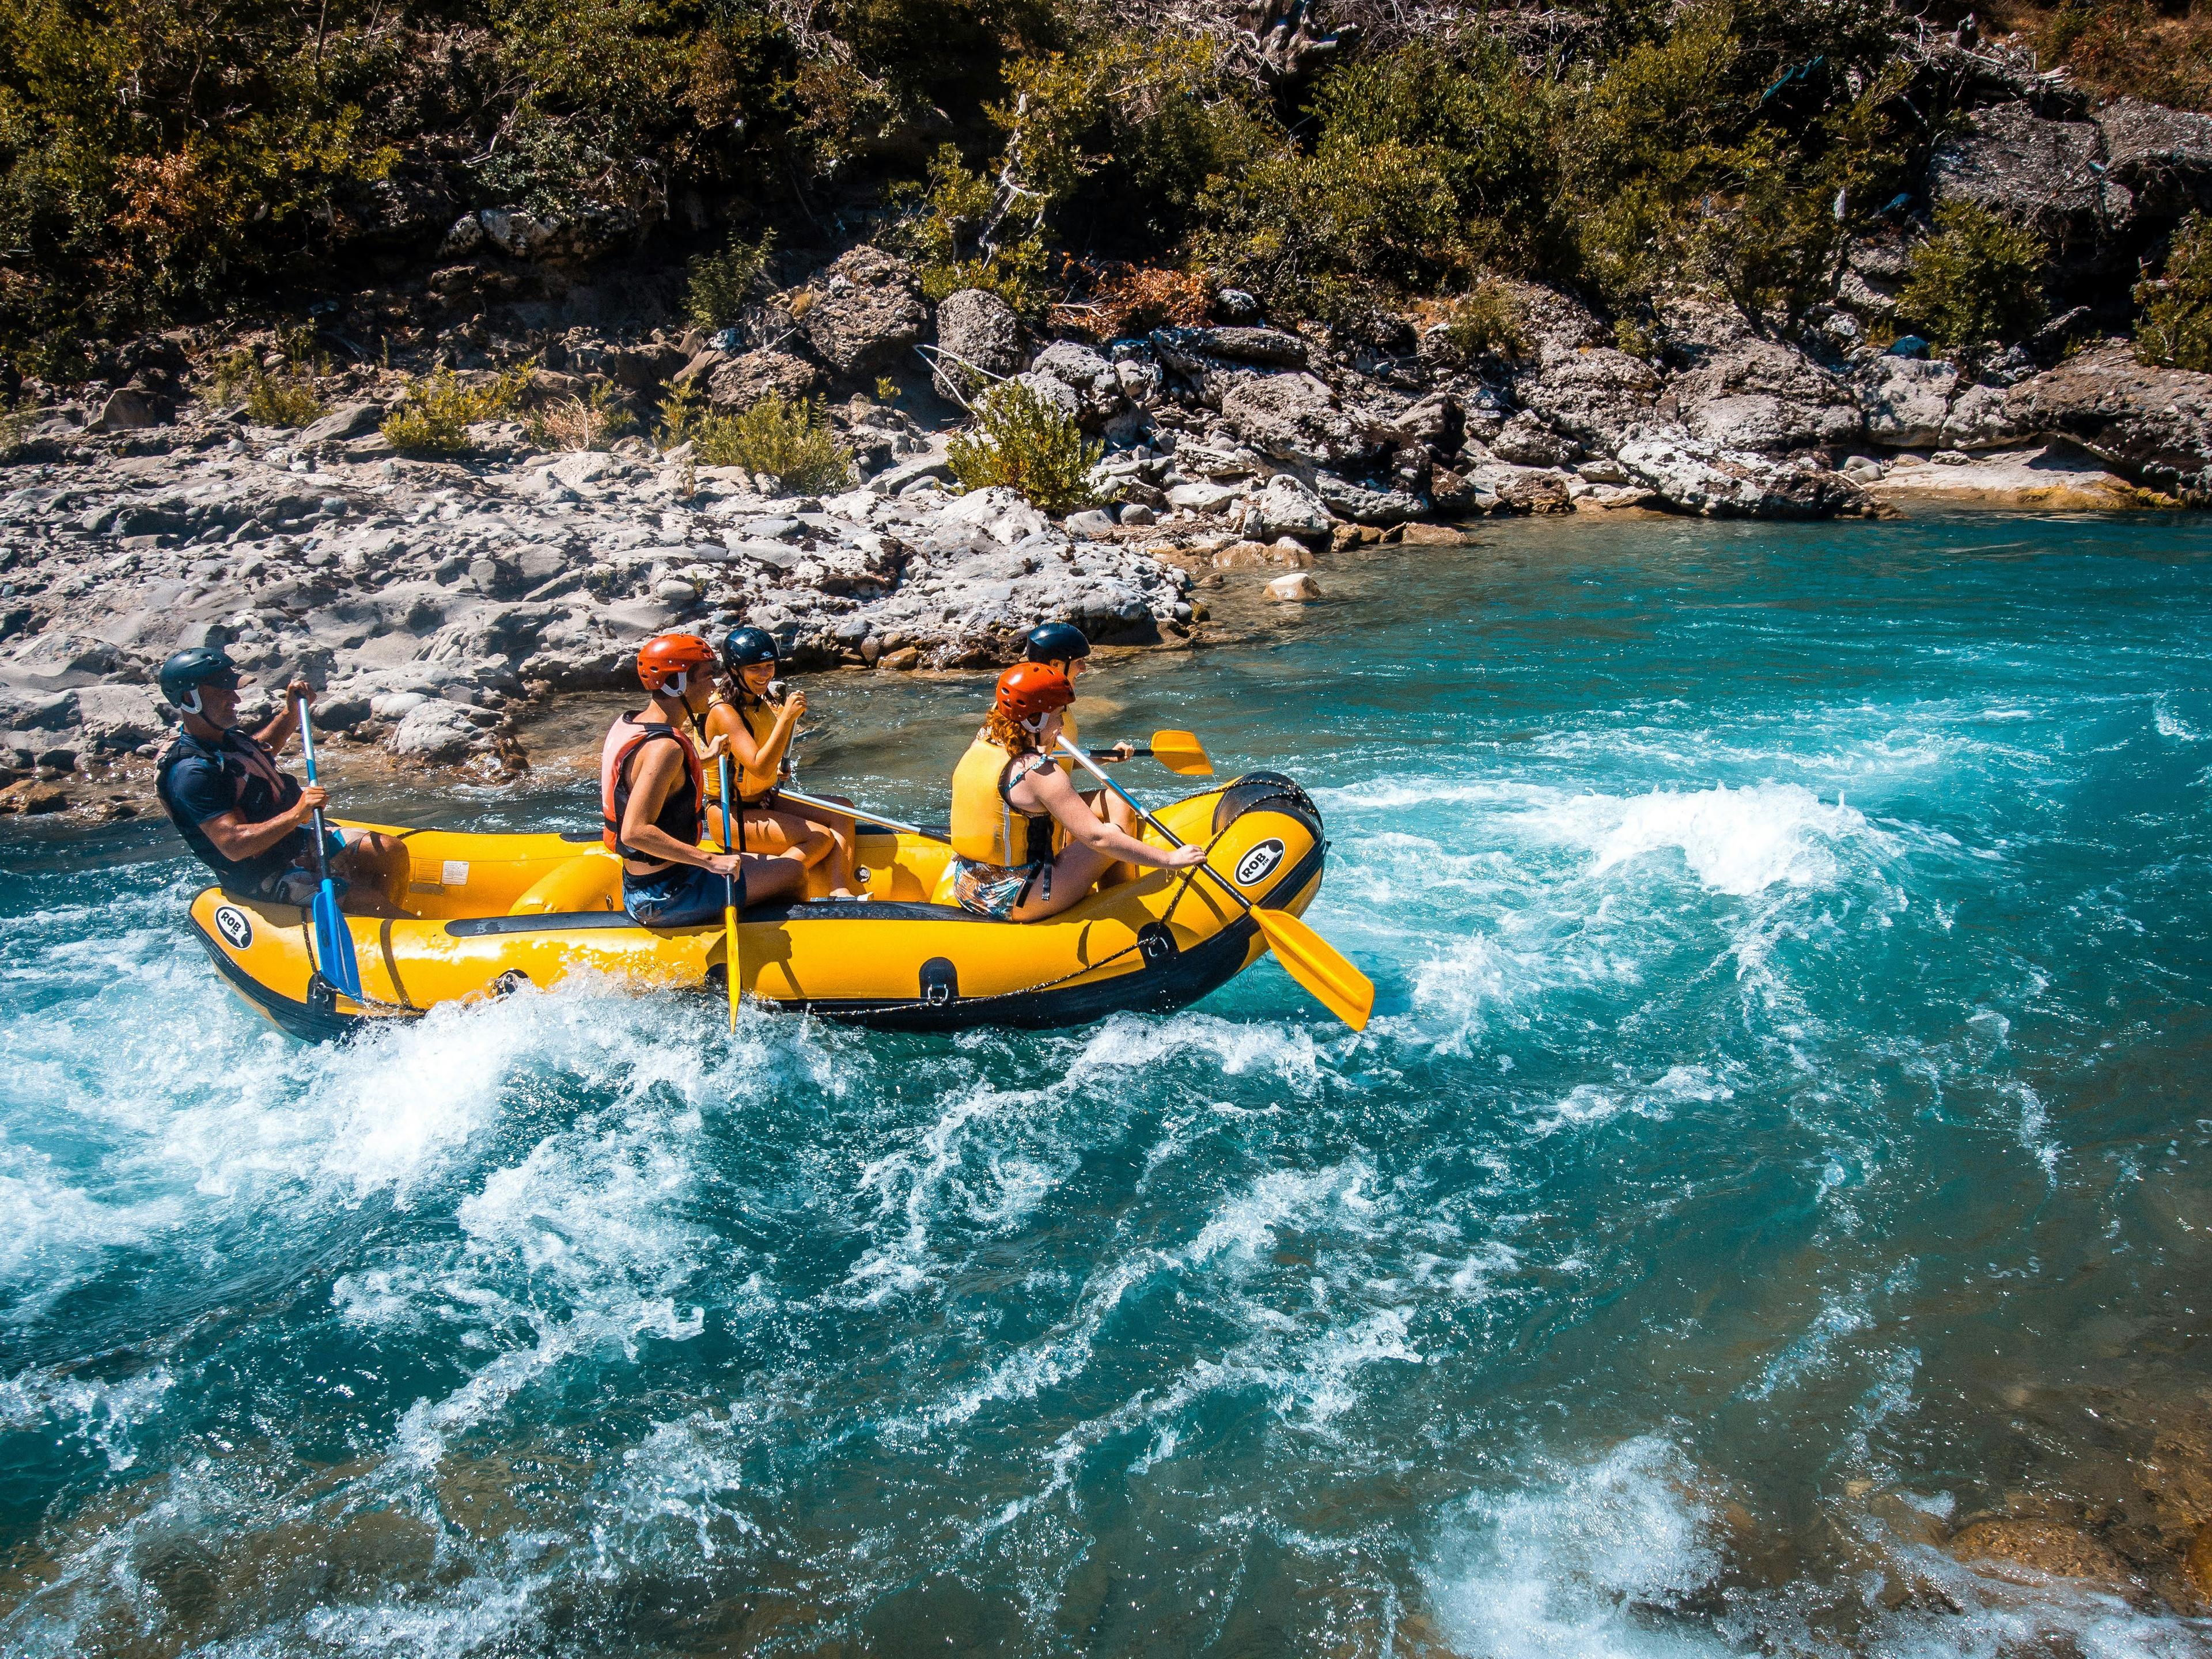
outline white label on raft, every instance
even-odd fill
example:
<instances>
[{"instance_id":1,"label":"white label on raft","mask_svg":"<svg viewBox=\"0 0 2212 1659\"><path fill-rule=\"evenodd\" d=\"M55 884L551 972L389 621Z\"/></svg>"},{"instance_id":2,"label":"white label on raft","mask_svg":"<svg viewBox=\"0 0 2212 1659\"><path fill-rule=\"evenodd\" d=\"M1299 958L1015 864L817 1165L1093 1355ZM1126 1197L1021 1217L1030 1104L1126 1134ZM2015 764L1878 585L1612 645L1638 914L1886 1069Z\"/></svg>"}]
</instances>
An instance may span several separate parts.
<instances>
[{"instance_id":1,"label":"white label on raft","mask_svg":"<svg viewBox=\"0 0 2212 1659\"><path fill-rule=\"evenodd\" d=\"M470 866L466 860L448 859L443 861L441 880L442 885L448 887L465 886L469 881Z\"/></svg>"},{"instance_id":2,"label":"white label on raft","mask_svg":"<svg viewBox=\"0 0 2212 1659\"><path fill-rule=\"evenodd\" d=\"M213 918L216 927L226 942L235 951L243 951L251 944L252 937L252 927L246 915L235 907L223 905L216 908Z\"/></svg>"},{"instance_id":3,"label":"white label on raft","mask_svg":"<svg viewBox=\"0 0 2212 1659\"><path fill-rule=\"evenodd\" d=\"M1285 844L1279 839L1271 838L1251 848L1235 867L1234 877L1239 885L1249 887L1263 879L1275 870L1285 853Z\"/></svg>"}]
</instances>

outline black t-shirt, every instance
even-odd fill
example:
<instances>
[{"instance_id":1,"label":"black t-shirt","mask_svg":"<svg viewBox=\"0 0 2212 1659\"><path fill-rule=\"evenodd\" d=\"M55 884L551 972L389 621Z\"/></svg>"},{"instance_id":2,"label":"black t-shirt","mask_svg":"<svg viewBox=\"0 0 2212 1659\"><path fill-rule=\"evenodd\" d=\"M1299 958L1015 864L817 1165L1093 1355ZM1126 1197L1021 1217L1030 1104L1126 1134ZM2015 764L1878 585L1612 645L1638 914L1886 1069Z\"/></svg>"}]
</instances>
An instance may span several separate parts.
<instances>
[{"instance_id":1,"label":"black t-shirt","mask_svg":"<svg viewBox=\"0 0 2212 1659\"><path fill-rule=\"evenodd\" d=\"M223 856L202 827L208 820L234 811L248 823L263 823L286 811L300 799L298 782L277 770L265 746L234 727L212 745L188 733L180 733L159 763L157 791L173 823L195 854L227 884L252 884L289 866L311 842L307 830L296 830L262 853L242 861Z\"/></svg>"}]
</instances>

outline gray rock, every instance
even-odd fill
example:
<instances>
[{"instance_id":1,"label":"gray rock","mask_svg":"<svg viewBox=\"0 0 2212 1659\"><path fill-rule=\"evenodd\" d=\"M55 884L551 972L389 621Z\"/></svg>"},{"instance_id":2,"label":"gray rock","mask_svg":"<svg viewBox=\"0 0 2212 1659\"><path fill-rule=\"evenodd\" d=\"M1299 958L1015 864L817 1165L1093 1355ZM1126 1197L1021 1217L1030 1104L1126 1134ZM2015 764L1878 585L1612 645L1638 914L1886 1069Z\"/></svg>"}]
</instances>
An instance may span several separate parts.
<instances>
[{"instance_id":1,"label":"gray rock","mask_svg":"<svg viewBox=\"0 0 2212 1659\"><path fill-rule=\"evenodd\" d=\"M450 763L462 759L486 743L484 732L459 705L443 699L427 699L409 708L385 743L388 750L397 756L427 763Z\"/></svg>"},{"instance_id":2,"label":"gray rock","mask_svg":"<svg viewBox=\"0 0 2212 1659\"><path fill-rule=\"evenodd\" d=\"M75 693L76 721L83 727L87 742L95 751L112 752L129 751L163 733L166 724L151 693L137 685L105 684L79 687Z\"/></svg>"},{"instance_id":3,"label":"gray rock","mask_svg":"<svg viewBox=\"0 0 2212 1659\"><path fill-rule=\"evenodd\" d=\"M917 274L908 262L872 246L863 246L842 255L806 291L812 298L798 321L811 346L839 376L849 379L866 371L892 366L918 343L928 319Z\"/></svg>"},{"instance_id":4,"label":"gray rock","mask_svg":"<svg viewBox=\"0 0 2212 1659\"><path fill-rule=\"evenodd\" d=\"M1418 519L1427 510L1428 504L1419 497L1401 490L1377 490L1323 473L1316 480L1321 498L1335 515L1364 526L1384 526Z\"/></svg>"},{"instance_id":5,"label":"gray rock","mask_svg":"<svg viewBox=\"0 0 2212 1659\"><path fill-rule=\"evenodd\" d=\"M1569 465L1583 454L1582 445L1554 430L1539 416L1525 410L1510 417L1488 443L1487 447L1500 459L1521 466L1556 467Z\"/></svg>"},{"instance_id":6,"label":"gray rock","mask_svg":"<svg viewBox=\"0 0 2212 1659\"><path fill-rule=\"evenodd\" d=\"M2116 342L2087 350L2005 392L2006 420L2013 434L2048 433L2069 438L2132 480L2201 503L2212 501L2212 374L2146 366L2137 362L2129 344Z\"/></svg>"},{"instance_id":7,"label":"gray rock","mask_svg":"<svg viewBox=\"0 0 2212 1659\"><path fill-rule=\"evenodd\" d=\"M1790 343L1756 333L1741 314L1723 307L1679 305L1665 312L1673 352L1688 366L1666 386L1661 413L1671 413L1694 435L1729 449L1779 455L1802 449L1854 441L1863 433L1863 416L1843 381Z\"/></svg>"},{"instance_id":8,"label":"gray rock","mask_svg":"<svg viewBox=\"0 0 2212 1659\"><path fill-rule=\"evenodd\" d=\"M956 402L965 402L992 379L1010 376L1022 367L1021 325L1018 316L1002 299L985 290L969 289L957 291L938 303L936 322L938 356L935 378L940 392Z\"/></svg>"},{"instance_id":9,"label":"gray rock","mask_svg":"<svg viewBox=\"0 0 2212 1659\"><path fill-rule=\"evenodd\" d=\"M1267 375L1248 374L1239 378L1223 395L1222 413L1241 441L1265 455L1306 467L1337 469L1371 459L1383 449L1388 434L1378 434L1364 417L1346 410L1330 386L1306 372Z\"/></svg>"},{"instance_id":10,"label":"gray rock","mask_svg":"<svg viewBox=\"0 0 2212 1659\"><path fill-rule=\"evenodd\" d=\"M1273 541L1286 536L1300 541L1324 541L1330 534L1331 519L1323 498L1293 477L1280 474L1269 480L1264 490L1230 512L1231 526L1254 541Z\"/></svg>"},{"instance_id":11,"label":"gray rock","mask_svg":"<svg viewBox=\"0 0 2212 1659\"><path fill-rule=\"evenodd\" d=\"M1930 160L1929 190L1936 202L1969 202L2044 236L2061 257L2091 260L2110 240L2111 228L2129 218L2134 203L2128 188L2103 172L2100 156L2103 137L2094 123L2046 120L2015 103L1977 111L1967 132L1938 143Z\"/></svg>"},{"instance_id":12,"label":"gray rock","mask_svg":"<svg viewBox=\"0 0 2212 1659\"><path fill-rule=\"evenodd\" d=\"M1115 527L1115 520L1112 514L1102 509L1091 509L1069 514L1065 520L1064 526L1069 534L1086 539L1103 539L1110 537Z\"/></svg>"},{"instance_id":13,"label":"gray rock","mask_svg":"<svg viewBox=\"0 0 2212 1659\"><path fill-rule=\"evenodd\" d=\"M608 348L602 356L601 370L617 385L631 391L649 392L657 389L688 365L684 354L676 347L649 342L640 345Z\"/></svg>"},{"instance_id":14,"label":"gray rock","mask_svg":"<svg viewBox=\"0 0 2212 1659\"><path fill-rule=\"evenodd\" d=\"M1856 485L1838 473L1802 465L1777 463L1749 452L1732 451L1679 428L1654 428L1633 434L1621 444L1615 456L1622 468L1675 508L1706 516L1805 520L1869 510L1866 499Z\"/></svg>"},{"instance_id":15,"label":"gray rock","mask_svg":"<svg viewBox=\"0 0 2212 1659\"><path fill-rule=\"evenodd\" d=\"M1648 363L1609 346L1569 346L1547 341L1535 364L1516 374L1513 391L1522 404L1551 426L1594 449L1611 453L1628 432L1649 421L1660 390L1659 377Z\"/></svg>"},{"instance_id":16,"label":"gray rock","mask_svg":"<svg viewBox=\"0 0 2212 1659\"><path fill-rule=\"evenodd\" d=\"M343 405L310 424L301 432L300 441L302 445L328 442L339 442L359 437L377 429L386 413L381 404L371 402L358 402Z\"/></svg>"},{"instance_id":17,"label":"gray rock","mask_svg":"<svg viewBox=\"0 0 2212 1659\"><path fill-rule=\"evenodd\" d=\"M1922 447L1940 441L1958 376L1956 367L1948 362L1910 359L1883 354L1858 370L1854 382L1865 418L1867 435L1872 441L1893 447Z\"/></svg>"},{"instance_id":18,"label":"gray rock","mask_svg":"<svg viewBox=\"0 0 2212 1659\"><path fill-rule=\"evenodd\" d=\"M2137 215L2172 220L2191 211L2212 211L2212 114L2181 111L2124 97L2100 109L2093 118L2104 143L2106 175L2132 193Z\"/></svg>"},{"instance_id":19,"label":"gray rock","mask_svg":"<svg viewBox=\"0 0 2212 1659\"><path fill-rule=\"evenodd\" d=\"M756 350L728 360L712 369L707 382L708 403L719 413L743 412L775 395L791 402L811 397L821 390L823 376L817 366L789 354L773 350Z\"/></svg>"},{"instance_id":20,"label":"gray rock","mask_svg":"<svg viewBox=\"0 0 2212 1659\"><path fill-rule=\"evenodd\" d=\"M1305 342L1297 335L1267 327L1234 326L1188 331L1184 337L1192 349L1208 356L1234 362L1278 368L1303 368L1308 366L1309 356Z\"/></svg>"},{"instance_id":21,"label":"gray rock","mask_svg":"<svg viewBox=\"0 0 2212 1659\"><path fill-rule=\"evenodd\" d=\"M117 389L109 395L92 424L93 430L109 432L149 428L163 423L165 413L157 400L146 392L127 386Z\"/></svg>"}]
</instances>

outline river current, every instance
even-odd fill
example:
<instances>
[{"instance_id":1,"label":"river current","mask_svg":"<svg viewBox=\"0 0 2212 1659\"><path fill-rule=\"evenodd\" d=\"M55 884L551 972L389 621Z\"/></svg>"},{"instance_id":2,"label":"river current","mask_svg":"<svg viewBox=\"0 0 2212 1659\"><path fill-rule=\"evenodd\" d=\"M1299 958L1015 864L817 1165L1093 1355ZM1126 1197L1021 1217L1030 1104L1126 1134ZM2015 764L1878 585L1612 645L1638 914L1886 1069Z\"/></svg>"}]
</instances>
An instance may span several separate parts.
<instances>
[{"instance_id":1,"label":"river current","mask_svg":"<svg viewBox=\"0 0 2212 1659\"><path fill-rule=\"evenodd\" d=\"M1312 921L1376 981L1377 1017L1355 1038L1267 962L1192 1010L1059 1033L891 1037L752 1011L732 1037L716 1007L579 988L430 1018L343 1048L276 1036L222 988L182 919L197 873L155 825L0 847L0 1651L28 1656L1010 1653L1310 1655L2206 1654L2174 1565L2212 1494L2212 522L1968 516L1859 526L1514 524L1462 548L1384 549L1323 568L1327 602L1238 647L1106 661L1084 684L1086 738L1191 726L1226 770L1279 768L1313 790L1333 841ZM933 817L984 682L852 675L815 681L808 784ZM418 793L375 804L406 823L582 825L592 804L570 788ZM1988 1516L2038 1519L2102 1563L2102 1583L1970 1566L1955 1544Z\"/></svg>"}]
</instances>

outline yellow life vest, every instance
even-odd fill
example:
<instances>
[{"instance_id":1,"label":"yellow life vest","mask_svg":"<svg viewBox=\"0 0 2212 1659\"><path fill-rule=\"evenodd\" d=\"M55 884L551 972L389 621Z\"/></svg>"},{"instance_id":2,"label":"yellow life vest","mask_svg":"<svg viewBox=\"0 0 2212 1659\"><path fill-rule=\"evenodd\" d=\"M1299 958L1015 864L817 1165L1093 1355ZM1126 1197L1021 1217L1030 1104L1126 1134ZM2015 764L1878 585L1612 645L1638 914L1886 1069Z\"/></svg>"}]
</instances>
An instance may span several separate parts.
<instances>
[{"instance_id":1,"label":"yellow life vest","mask_svg":"<svg viewBox=\"0 0 2212 1659\"><path fill-rule=\"evenodd\" d=\"M1015 867L1050 860L1057 851L1058 826L1048 814L1033 816L1018 812L1006 798L1006 779L1016 757L980 732L957 766L953 775L950 839L955 854L965 862Z\"/></svg>"},{"instance_id":2,"label":"yellow life vest","mask_svg":"<svg viewBox=\"0 0 2212 1659\"><path fill-rule=\"evenodd\" d=\"M776 716L774 711L759 702L738 705L720 698L722 706L732 708L752 738L757 753L775 728ZM775 792L773 788L755 792L747 791L745 770L732 756L732 775L741 799L748 804L758 803ZM720 799L719 769L708 776L708 798L717 801ZM787 749L780 769L780 777L788 776L790 771L789 755Z\"/></svg>"}]
</instances>

